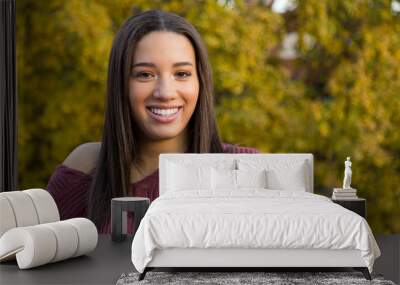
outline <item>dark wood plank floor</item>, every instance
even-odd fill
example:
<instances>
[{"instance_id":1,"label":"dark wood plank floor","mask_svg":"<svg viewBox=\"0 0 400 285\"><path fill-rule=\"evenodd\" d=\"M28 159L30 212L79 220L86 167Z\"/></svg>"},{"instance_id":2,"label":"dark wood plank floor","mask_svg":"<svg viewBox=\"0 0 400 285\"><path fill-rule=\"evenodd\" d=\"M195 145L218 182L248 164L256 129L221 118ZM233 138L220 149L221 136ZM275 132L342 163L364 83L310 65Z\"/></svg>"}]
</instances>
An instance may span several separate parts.
<instances>
[{"instance_id":1,"label":"dark wood plank floor","mask_svg":"<svg viewBox=\"0 0 400 285\"><path fill-rule=\"evenodd\" d=\"M135 271L131 259L130 253L132 237L129 237L125 242L117 243L112 242L110 236L106 235L100 235L97 249L87 255L62 261L62 262L53 263L27 270L19 270L15 261L0 264L0 285L13 284L75 284L115 284L121 274L123 273ZM383 274L385 279L390 280L400 285L400 234L396 235L376 235L376 239L383 255L376 260L374 267L374 273L378 273ZM343 271L338 268L325 268L321 271ZM313 268L302 269L298 268L294 270L317 271L321 269ZM282 271L293 271L293 268L289 269L287 268ZM277 271L275 267L270 269ZM343 270L351 270L349 267Z\"/></svg>"},{"instance_id":2,"label":"dark wood plank floor","mask_svg":"<svg viewBox=\"0 0 400 285\"><path fill-rule=\"evenodd\" d=\"M400 234L395 235L376 235L375 237L379 247L381 251L381 256L375 261L374 268L374 272L383 274L386 279L391 280L397 284L400 284Z\"/></svg>"}]
</instances>

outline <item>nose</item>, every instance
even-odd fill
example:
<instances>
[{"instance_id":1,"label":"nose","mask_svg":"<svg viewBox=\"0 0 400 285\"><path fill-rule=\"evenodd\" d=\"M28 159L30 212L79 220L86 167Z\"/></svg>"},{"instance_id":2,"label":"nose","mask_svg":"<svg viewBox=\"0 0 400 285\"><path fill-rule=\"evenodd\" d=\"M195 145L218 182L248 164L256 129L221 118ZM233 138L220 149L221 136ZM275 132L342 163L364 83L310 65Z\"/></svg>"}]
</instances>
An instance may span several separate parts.
<instances>
[{"instance_id":1,"label":"nose","mask_svg":"<svg viewBox=\"0 0 400 285\"><path fill-rule=\"evenodd\" d=\"M167 76L160 76L158 80L157 79L157 84L154 91L154 97L160 99L165 99L163 100L171 99L175 97L176 91L175 84L173 79L166 75Z\"/></svg>"}]
</instances>

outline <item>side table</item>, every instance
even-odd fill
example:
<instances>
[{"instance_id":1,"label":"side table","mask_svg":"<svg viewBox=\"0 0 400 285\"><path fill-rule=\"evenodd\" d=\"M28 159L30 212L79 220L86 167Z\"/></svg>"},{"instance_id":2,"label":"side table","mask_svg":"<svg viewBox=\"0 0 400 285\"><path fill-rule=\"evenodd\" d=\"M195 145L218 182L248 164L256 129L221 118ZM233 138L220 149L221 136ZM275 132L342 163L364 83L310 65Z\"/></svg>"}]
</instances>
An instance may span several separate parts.
<instances>
[{"instance_id":1,"label":"side table","mask_svg":"<svg viewBox=\"0 0 400 285\"><path fill-rule=\"evenodd\" d=\"M113 198L111 201L111 235L112 241L122 241L126 239L127 217L127 212L134 212L134 225L135 229L133 235L135 233L150 204L150 199L143 197L120 197L118 198Z\"/></svg>"},{"instance_id":2,"label":"side table","mask_svg":"<svg viewBox=\"0 0 400 285\"><path fill-rule=\"evenodd\" d=\"M349 200L341 199L332 199L333 202L338 204L345 208L354 212L358 214L364 218L366 218L366 199L362 198L358 198Z\"/></svg>"}]
</instances>

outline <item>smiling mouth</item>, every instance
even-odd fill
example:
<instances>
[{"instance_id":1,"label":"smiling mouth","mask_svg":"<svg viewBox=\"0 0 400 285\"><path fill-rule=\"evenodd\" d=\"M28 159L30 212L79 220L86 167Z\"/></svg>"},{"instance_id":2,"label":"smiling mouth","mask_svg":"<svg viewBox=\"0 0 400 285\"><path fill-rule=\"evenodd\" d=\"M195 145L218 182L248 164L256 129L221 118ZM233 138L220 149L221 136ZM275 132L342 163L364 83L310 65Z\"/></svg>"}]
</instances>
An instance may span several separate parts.
<instances>
[{"instance_id":1,"label":"smiling mouth","mask_svg":"<svg viewBox=\"0 0 400 285\"><path fill-rule=\"evenodd\" d=\"M167 118L171 117L178 113L182 107L178 107L169 109L164 109L149 107L146 108L153 114L157 116L159 116Z\"/></svg>"},{"instance_id":2,"label":"smiling mouth","mask_svg":"<svg viewBox=\"0 0 400 285\"><path fill-rule=\"evenodd\" d=\"M174 121L179 115L181 113L182 107L167 109L161 109L149 107L146 107L149 113L151 118L155 121L159 123L170 123Z\"/></svg>"}]
</instances>

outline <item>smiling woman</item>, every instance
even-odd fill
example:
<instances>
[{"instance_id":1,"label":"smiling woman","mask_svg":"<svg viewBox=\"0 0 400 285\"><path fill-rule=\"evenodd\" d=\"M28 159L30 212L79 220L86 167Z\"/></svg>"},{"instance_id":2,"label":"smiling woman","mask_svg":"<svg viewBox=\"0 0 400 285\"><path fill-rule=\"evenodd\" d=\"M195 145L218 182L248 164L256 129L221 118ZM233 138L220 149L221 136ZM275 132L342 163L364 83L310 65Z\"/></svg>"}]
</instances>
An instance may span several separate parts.
<instances>
[{"instance_id":1,"label":"smiling woman","mask_svg":"<svg viewBox=\"0 0 400 285\"><path fill-rule=\"evenodd\" d=\"M257 149L235 146L222 143L219 137L215 119L213 101L213 86L206 48L200 36L193 26L180 16L157 10L150 10L127 19L115 36L109 60L106 110L102 141L98 143L88 143L77 147L56 170L50 178L47 188L56 201L62 219L80 216L89 217L96 225L101 232L109 232L110 201L113 197L132 196L148 197L151 201L158 197L158 161L160 153L220 153L224 152L241 153L257 153Z\"/></svg>"},{"instance_id":2,"label":"smiling woman","mask_svg":"<svg viewBox=\"0 0 400 285\"><path fill-rule=\"evenodd\" d=\"M153 140L164 139L173 139L177 145L183 146L184 151L187 147L187 129L189 121L195 109L197 100L199 96L199 82L196 69L196 58L194 50L189 40L184 36L173 32L157 31L145 35L138 44L133 58L132 75L129 81L129 98L133 117L138 124L139 130L142 134L140 138L149 138Z\"/></svg>"}]
</instances>

